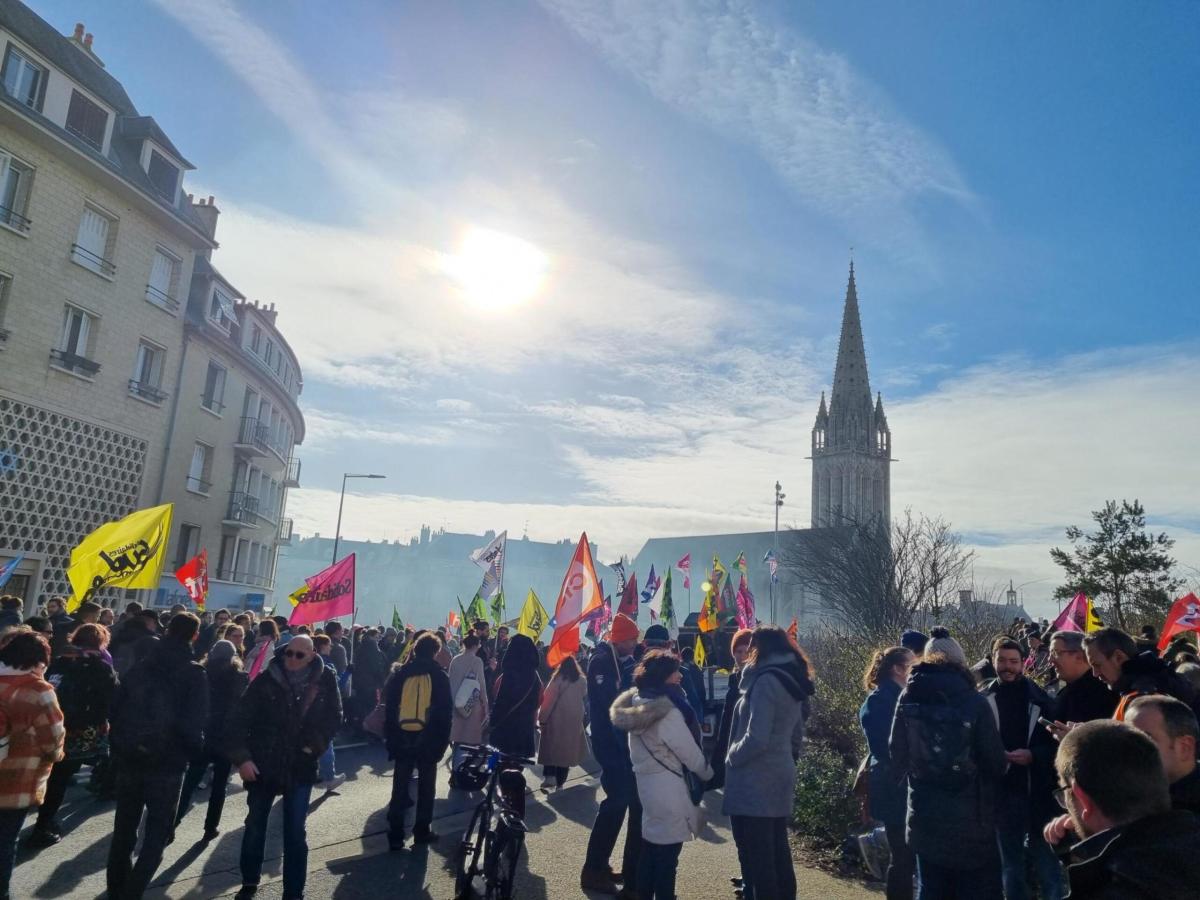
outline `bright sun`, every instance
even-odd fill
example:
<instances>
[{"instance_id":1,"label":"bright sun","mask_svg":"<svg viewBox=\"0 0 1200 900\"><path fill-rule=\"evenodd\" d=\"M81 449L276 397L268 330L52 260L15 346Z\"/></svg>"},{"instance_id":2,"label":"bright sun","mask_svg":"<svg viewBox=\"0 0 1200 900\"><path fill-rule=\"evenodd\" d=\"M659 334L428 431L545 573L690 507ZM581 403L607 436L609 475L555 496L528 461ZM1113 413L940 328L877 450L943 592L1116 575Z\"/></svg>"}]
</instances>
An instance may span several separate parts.
<instances>
[{"instance_id":1,"label":"bright sun","mask_svg":"<svg viewBox=\"0 0 1200 900\"><path fill-rule=\"evenodd\" d=\"M441 268L458 283L470 301L479 308L490 310L503 310L531 299L544 284L549 262L547 255L527 241L494 230L473 226L464 233L457 253L443 255Z\"/></svg>"}]
</instances>

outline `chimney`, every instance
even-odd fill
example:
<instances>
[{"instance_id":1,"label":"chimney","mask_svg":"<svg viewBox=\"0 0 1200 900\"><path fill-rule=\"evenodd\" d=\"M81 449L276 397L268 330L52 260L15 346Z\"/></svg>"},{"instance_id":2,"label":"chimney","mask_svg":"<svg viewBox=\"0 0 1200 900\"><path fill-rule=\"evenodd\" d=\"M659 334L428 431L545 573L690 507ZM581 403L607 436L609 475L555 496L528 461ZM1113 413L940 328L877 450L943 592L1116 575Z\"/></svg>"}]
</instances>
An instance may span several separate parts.
<instances>
[{"instance_id":1,"label":"chimney","mask_svg":"<svg viewBox=\"0 0 1200 900\"><path fill-rule=\"evenodd\" d=\"M82 42L85 31L85 25L82 23L76 23L74 29L73 40L77 42Z\"/></svg>"},{"instance_id":2,"label":"chimney","mask_svg":"<svg viewBox=\"0 0 1200 900\"><path fill-rule=\"evenodd\" d=\"M215 204L214 197L202 198L197 202L191 202L191 211L202 222L202 230L211 240L215 240L215 233L219 211Z\"/></svg>"},{"instance_id":3,"label":"chimney","mask_svg":"<svg viewBox=\"0 0 1200 900\"><path fill-rule=\"evenodd\" d=\"M103 68L104 64L95 53L93 49L93 35L86 32L86 26L82 23L76 23L72 34L69 39L73 45L88 57L94 63Z\"/></svg>"},{"instance_id":4,"label":"chimney","mask_svg":"<svg viewBox=\"0 0 1200 900\"><path fill-rule=\"evenodd\" d=\"M84 48L90 52L92 47L93 40L93 36L91 33L87 33L83 39L83 44Z\"/></svg>"}]
</instances>

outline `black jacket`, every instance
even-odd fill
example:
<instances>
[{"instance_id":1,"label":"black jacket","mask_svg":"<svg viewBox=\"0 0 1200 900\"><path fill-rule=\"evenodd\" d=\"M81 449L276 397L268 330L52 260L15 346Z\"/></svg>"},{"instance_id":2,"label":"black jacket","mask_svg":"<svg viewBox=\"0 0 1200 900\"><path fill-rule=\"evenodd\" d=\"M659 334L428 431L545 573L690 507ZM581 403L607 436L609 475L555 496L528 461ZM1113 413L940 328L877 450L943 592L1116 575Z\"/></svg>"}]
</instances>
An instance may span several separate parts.
<instances>
[{"instance_id":1,"label":"black jacket","mask_svg":"<svg viewBox=\"0 0 1200 900\"><path fill-rule=\"evenodd\" d=\"M355 695L370 702L372 709L376 699L375 692L382 688L387 677L387 663L378 643L364 638L357 647L354 661L352 689Z\"/></svg>"},{"instance_id":2,"label":"black jacket","mask_svg":"<svg viewBox=\"0 0 1200 900\"><path fill-rule=\"evenodd\" d=\"M230 715L235 705L248 688L249 680L246 673L230 664L224 664L207 669L210 703L208 723L206 730L206 751L213 754L224 755L226 734Z\"/></svg>"},{"instance_id":3,"label":"black jacket","mask_svg":"<svg viewBox=\"0 0 1200 900\"><path fill-rule=\"evenodd\" d=\"M390 759L410 759L420 762L439 762L449 745L453 706L448 677L435 660L414 657L390 675L384 688L385 724L385 739ZM404 682L411 676L430 675L432 689L427 723L415 747L403 747L400 742L399 709Z\"/></svg>"},{"instance_id":4,"label":"black jacket","mask_svg":"<svg viewBox=\"0 0 1200 900\"><path fill-rule=\"evenodd\" d=\"M921 663L915 666L900 697L888 748L896 777L909 776L907 839L912 850L939 865L957 869L977 868L995 857L998 853L995 824L996 786L1006 767L1004 751L992 709L985 698L976 692L974 681L968 671L942 664ZM929 748L921 743L927 739L916 706L946 707L970 725L970 758L975 768L962 785L915 777L914 759L930 756Z\"/></svg>"},{"instance_id":5,"label":"black jacket","mask_svg":"<svg viewBox=\"0 0 1200 900\"><path fill-rule=\"evenodd\" d=\"M1118 695L1089 671L1079 678L1060 689L1055 699L1055 711L1059 721L1082 723L1094 720L1111 718L1116 708L1119 699Z\"/></svg>"},{"instance_id":6,"label":"black jacket","mask_svg":"<svg viewBox=\"0 0 1200 900\"><path fill-rule=\"evenodd\" d=\"M1061 812L1052 794L1058 784L1054 764L1058 745L1048 730L1036 722L1040 717L1055 721L1056 707L1047 693L1028 677L1022 677L1021 682L1025 689L1025 742L1023 747L1031 751L1034 761L1028 766L1009 765L1002 781L1003 792L1023 792L1029 800L1030 825L1035 832ZM982 687L981 692L997 714L996 695L1001 683L997 679Z\"/></svg>"},{"instance_id":7,"label":"black jacket","mask_svg":"<svg viewBox=\"0 0 1200 900\"><path fill-rule=\"evenodd\" d=\"M76 626L75 620L66 613L62 612L48 618L53 630L51 641L52 656L58 656L66 649L69 643L69 638Z\"/></svg>"},{"instance_id":8,"label":"black jacket","mask_svg":"<svg viewBox=\"0 0 1200 900\"><path fill-rule=\"evenodd\" d=\"M593 650L587 672L587 695L592 755L603 769L632 768L627 737L624 732L618 732L611 723L610 709L617 696L632 685L633 662L632 657L622 665L610 643L600 642Z\"/></svg>"},{"instance_id":9,"label":"black jacket","mask_svg":"<svg viewBox=\"0 0 1200 900\"><path fill-rule=\"evenodd\" d=\"M317 760L328 747L341 723L341 700L334 672L318 657L310 661L310 684L316 687L296 697L287 681L281 651L267 665L265 671L256 677L235 705L229 716L226 737L227 757L236 766L252 760L258 769L260 781L277 794L296 785L311 784L317 782Z\"/></svg>"},{"instance_id":10,"label":"black jacket","mask_svg":"<svg viewBox=\"0 0 1200 900\"><path fill-rule=\"evenodd\" d=\"M1189 811L1200 816L1200 766L1196 766L1191 773L1170 785L1170 794L1173 809Z\"/></svg>"},{"instance_id":11,"label":"black jacket","mask_svg":"<svg viewBox=\"0 0 1200 900\"><path fill-rule=\"evenodd\" d=\"M0 630L10 627L18 626L22 624L22 619L19 611L15 610L6 609L0 611Z\"/></svg>"},{"instance_id":12,"label":"black jacket","mask_svg":"<svg viewBox=\"0 0 1200 900\"><path fill-rule=\"evenodd\" d=\"M903 776L896 777L890 756L889 743L896 708L902 689L892 678L884 678L869 694L859 711L859 720L869 748L869 804L872 817L886 824L903 824L907 813L907 782Z\"/></svg>"},{"instance_id":13,"label":"black jacket","mask_svg":"<svg viewBox=\"0 0 1200 900\"><path fill-rule=\"evenodd\" d=\"M169 638L155 641L121 681L114 696L111 714L111 738L114 751L117 755L133 754L138 765L147 766L157 771L181 771L202 751L204 744L204 729L208 719L209 703L206 675L203 668L192 659L191 644ZM174 714L171 722L157 724L168 731L165 750L148 764L137 756L137 751L123 731L134 724L139 711L136 696L149 683L168 684Z\"/></svg>"},{"instance_id":14,"label":"black jacket","mask_svg":"<svg viewBox=\"0 0 1200 900\"><path fill-rule=\"evenodd\" d=\"M1144 818L1130 824L1099 833L1077 844L1072 851L1072 860L1079 860L1068 868L1071 900L1194 900L1200 890L1200 821L1190 812L1174 811Z\"/></svg>"},{"instance_id":15,"label":"black jacket","mask_svg":"<svg viewBox=\"0 0 1200 900\"><path fill-rule=\"evenodd\" d=\"M740 669L734 669L730 674L728 680L728 688L726 693L710 759L710 765L714 773L713 778L706 784L706 789L711 790L722 788L725 783L725 764L728 748L734 708L740 695Z\"/></svg>"},{"instance_id":16,"label":"black jacket","mask_svg":"<svg viewBox=\"0 0 1200 900\"><path fill-rule=\"evenodd\" d=\"M1195 691L1185 679L1170 669L1169 664L1153 653L1143 653L1122 663L1122 671L1115 688L1119 694L1124 695L1133 692L1140 694L1164 694L1172 696L1191 706L1195 699Z\"/></svg>"},{"instance_id":17,"label":"black jacket","mask_svg":"<svg viewBox=\"0 0 1200 900\"><path fill-rule=\"evenodd\" d=\"M54 660L46 672L46 680L54 686L60 707L64 716L64 725L69 735L91 728L103 729L107 726L109 711L117 689L117 677L112 667L96 654L88 654L68 648L65 654Z\"/></svg>"}]
</instances>

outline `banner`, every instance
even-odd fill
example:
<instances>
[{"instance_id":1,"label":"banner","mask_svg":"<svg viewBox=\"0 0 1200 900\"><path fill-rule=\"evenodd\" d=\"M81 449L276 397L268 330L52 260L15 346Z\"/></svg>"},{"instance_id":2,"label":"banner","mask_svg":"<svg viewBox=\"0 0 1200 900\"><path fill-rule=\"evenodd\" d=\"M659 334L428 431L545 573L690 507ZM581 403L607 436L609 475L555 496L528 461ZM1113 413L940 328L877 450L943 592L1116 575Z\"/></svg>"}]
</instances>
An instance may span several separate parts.
<instances>
[{"instance_id":1,"label":"banner","mask_svg":"<svg viewBox=\"0 0 1200 900\"><path fill-rule=\"evenodd\" d=\"M654 565L652 564L645 586L641 592L642 602L648 604L657 592L661 579L656 575Z\"/></svg>"},{"instance_id":2,"label":"banner","mask_svg":"<svg viewBox=\"0 0 1200 900\"><path fill-rule=\"evenodd\" d=\"M175 576L185 588L190 598L198 610L204 611L209 588L207 554L207 550L203 548L198 555L187 562L175 572Z\"/></svg>"},{"instance_id":3,"label":"banner","mask_svg":"<svg viewBox=\"0 0 1200 900\"><path fill-rule=\"evenodd\" d=\"M479 592L483 599L488 600L492 599L501 591L503 579L503 570L505 557L507 532L503 531L484 548L479 548L470 554L471 561L485 570L483 581Z\"/></svg>"},{"instance_id":4,"label":"banner","mask_svg":"<svg viewBox=\"0 0 1200 900\"><path fill-rule=\"evenodd\" d=\"M672 639L676 639L678 635L678 625L676 621L672 596L672 577L670 567L663 578L655 595L655 601L651 605L651 610L655 615L658 622L666 627Z\"/></svg>"},{"instance_id":5,"label":"banner","mask_svg":"<svg viewBox=\"0 0 1200 900\"><path fill-rule=\"evenodd\" d=\"M534 641L538 641L549 619L549 615L542 605L534 590L530 588L527 598L521 612L516 629L518 633L526 636Z\"/></svg>"},{"instance_id":6,"label":"banner","mask_svg":"<svg viewBox=\"0 0 1200 900\"><path fill-rule=\"evenodd\" d=\"M394 605L392 614L391 627L400 633L404 633L404 624L395 605Z\"/></svg>"},{"instance_id":7,"label":"banner","mask_svg":"<svg viewBox=\"0 0 1200 900\"><path fill-rule=\"evenodd\" d=\"M1082 593L1078 593L1051 625L1051 632L1061 631L1093 632L1100 629L1103 625L1096 614L1092 600Z\"/></svg>"},{"instance_id":8,"label":"banner","mask_svg":"<svg viewBox=\"0 0 1200 900\"><path fill-rule=\"evenodd\" d=\"M701 610L697 622L698 629L702 632L712 631L718 629L718 612L717 607L719 590L714 578L710 577L705 583L707 587L702 601Z\"/></svg>"},{"instance_id":9,"label":"banner","mask_svg":"<svg viewBox=\"0 0 1200 900\"><path fill-rule=\"evenodd\" d=\"M1176 601L1167 615L1158 647L1160 653L1168 647L1172 638L1179 634L1192 631L1200 631L1200 599L1193 593L1189 593Z\"/></svg>"},{"instance_id":10,"label":"banner","mask_svg":"<svg viewBox=\"0 0 1200 900\"><path fill-rule=\"evenodd\" d=\"M491 611L494 624L498 627L503 624L506 617L505 612L506 605L503 590L496 594L491 604Z\"/></svg>"},{"instance_id":11,"label":"banner","mask_svg":"<svg viewBox=\"0 0 1200 900\"><path fill-rule=\"evenodd\" d=\"M624 560L611 564L609 568L613 570L617 576L616 594L623 594L626 579L625 564Z\"/></svg>"},{"instance_id":12,"label":"banner","mask_svg":"<svg viewBox=\"0 0 1200 900\"><path fill-rule=\"evenodd\" d=\"M353 614L355 607L355 564L356 554L352 553L316 575L305 579L308 590L299 600L289 620L290 625L311 624Z\"/></svg>"},{"instance_id":13,"label":"banner","mask_svg":"<svg viewBox=\"0 0 1200 900\"><path fill-rule=\"evenodd\" d=\"M690 590L690 580L691 558L689 552L676 563L676 567L683 575L683 588Z\"/></svg>"},{"instance_id":14,"label":"banner","mask_svg":"<svg viewBox=\"0 0 1200 900\"><path fill-rule=\"evenodd\" d=\"M749 573L744 551L738 554L737 558L733 562L732 567L740 572L743 576Z\"/></svg>"},{"instance_id":15,"label":"banner","mask_svg":"<svg viewBox=\"0 0 1200 900\"><path fill-rule=\"evenodd\" d=\"M288 599L293 608L298 605L301 600L309 591L309 587L307 585L303 585L288 595Z\"/></svg>"},{"instance_id":16,"label":"banner","mask_svg":"<svg viewBox=\"0 0 1200 900\"><path fill-rule=\"evenodd\" d=\"M771 579L772 584L778 583L778 577L777 572L778 566L778 562L774 548L767 551L764 557L763 562L767 564Z\"/></svg>"},{"instance_id":17,"label":"banner","mask_svg":"<svg viewBox=\"0 0 1200 900\"><path fill-rule=\"evenodd\" d=\"M72 595L68 602L68 612L73 612L94 591L108 587L138 588L147 589L157 588L161 577L171 527L173 504L168 504L136 511L118 521L104 524L92 532L71 551L67 575L72 587Z\"/></svg>"},{"instance_id":18,"label":"banner","mask_svg":"<svg viewBox=\"0 0 1200 900\"><path fill-rule=\"evenodd\" d=\"M579 623L582 618L597 608L603 602L587 536L585 531L581 536L571 563L564 577L554 615L555 629L547 657L547 662L551 668L555 667L567 656L576 652L580 647Z\"/></svg>"},{"instance_id":19,"label":"banner","mask_svg":"<svg viewBox=\"0 0 1200 900\"><path fill-rule=\"evenodd\" d=\"M740 577L740 582L736 597L737 623L741 628L753 628L757 623L755 605L755 600L747 582L745 574Z\"/></svg>"},{"instance_id":20,"label":"banner","mask_svg":"<svg viewBox=\"0 0 1200 900\"><path fill-rule=\"evenodd\" d=\"M488 612L486 606L479 592L477 593L465 610L465 627L469 629L473 627L476 621L486 621Z\"/></svg>"},{"instance_id":21,"label":"banner","mask_svg":"<svg viewBox=\"0 0 1200 900\"><path fill-rule=\"evenodd\" d=\"M693 662L697 668L703 670L707 664L707 655L704 644L703 634L697 634L694 644L693 651Z\"/></svg>"},{"instance_id":22,"label":"banner","mask_svg":"<svg viewBox=\"0 0 1200 900\"><path fill-rule=\"evenodd\" d=\"M637 577L635 572L629 578L622 593L617 613L623 613L627 615L636 622L638 614L638 598Z\"/></svg>"}]
</instances>

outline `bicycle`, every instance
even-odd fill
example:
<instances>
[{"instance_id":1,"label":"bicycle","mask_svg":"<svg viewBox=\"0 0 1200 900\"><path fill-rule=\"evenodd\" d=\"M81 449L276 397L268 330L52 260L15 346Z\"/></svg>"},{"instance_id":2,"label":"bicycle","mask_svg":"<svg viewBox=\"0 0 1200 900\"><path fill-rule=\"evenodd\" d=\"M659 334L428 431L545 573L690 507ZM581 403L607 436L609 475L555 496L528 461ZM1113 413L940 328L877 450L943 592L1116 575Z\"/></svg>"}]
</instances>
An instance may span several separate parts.
<instances>
[{"instance_id":1,"label":"bicycle","mask_svg":"<svg viewBox=\"0 0 1200 900\"><path fill-rule=\"evenodd\" d=\"M455 900L470 900L475 896L477 879L481 881L483 900L511 900L514 880L527 829L522 818L526 784L522 767L533 764L533 760L507 754L491 746L463 747L467 754L455 770L456 785L465 790L484 790L484 798L476 808L460 844L461 853L456 873Z\"/></svg>"}]
</instances>

